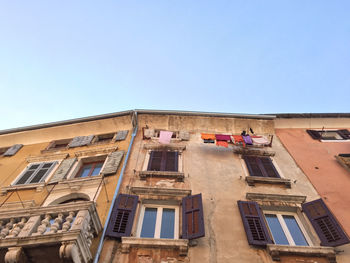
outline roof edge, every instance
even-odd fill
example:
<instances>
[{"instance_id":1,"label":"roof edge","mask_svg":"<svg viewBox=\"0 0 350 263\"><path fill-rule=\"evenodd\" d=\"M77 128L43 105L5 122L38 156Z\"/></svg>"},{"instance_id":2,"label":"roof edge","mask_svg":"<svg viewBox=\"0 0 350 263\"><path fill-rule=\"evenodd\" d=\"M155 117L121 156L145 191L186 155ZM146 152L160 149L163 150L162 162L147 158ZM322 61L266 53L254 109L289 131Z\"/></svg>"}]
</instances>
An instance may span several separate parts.
<instances>
[{"instance_id":1,"label":"roof edge","mask_svg":"<svg viewBox=\"0 0 350 263\"><path fill-rule=\"evenodd\" d=\"M274 114L278 120L279 117L280 118L350 118L350 113L276 113L278 114Z\"/></svg>"}]
</instances>

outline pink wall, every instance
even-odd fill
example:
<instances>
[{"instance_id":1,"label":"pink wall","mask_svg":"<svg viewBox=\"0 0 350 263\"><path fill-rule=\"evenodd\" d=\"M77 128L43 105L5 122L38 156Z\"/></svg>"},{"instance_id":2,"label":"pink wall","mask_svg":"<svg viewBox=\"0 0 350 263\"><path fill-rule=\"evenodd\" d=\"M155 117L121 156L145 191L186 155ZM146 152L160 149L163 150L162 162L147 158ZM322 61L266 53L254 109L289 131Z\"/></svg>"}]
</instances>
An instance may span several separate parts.
<instances>
[{"instance_id":1,"label":"pink wall","mask_svg":"<svg viewBox=\"0 0 350 263\"><path fill-rule=\"evenodd\" d=\"M340 153L350 153L350 142L321 142L317 140L313 140L307 133L305 129L276 129L276 134L299 166L307 176L318 192L322 197L338 220L342 225L347 234L350 235L350 173L338 163L334 157Z\"/></svg>"}]
</instances>

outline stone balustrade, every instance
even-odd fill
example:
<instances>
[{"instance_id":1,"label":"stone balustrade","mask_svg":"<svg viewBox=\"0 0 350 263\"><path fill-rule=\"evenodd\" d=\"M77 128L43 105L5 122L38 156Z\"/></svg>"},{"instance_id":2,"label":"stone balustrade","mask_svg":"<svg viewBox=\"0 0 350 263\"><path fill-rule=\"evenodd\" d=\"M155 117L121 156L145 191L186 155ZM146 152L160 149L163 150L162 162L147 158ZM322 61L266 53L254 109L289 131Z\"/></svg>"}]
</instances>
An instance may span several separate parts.
<instances>
[{"instance_id":1,"label":"stone balustrade","mask_svg":"<svg viewBox=\"0 0 350 263\"><path fill-rule=\"evenodd\" d=\"M40 252L40 246L44 249L48 248L57 254L51 256L50 262L90 262L92 259L90 248L93 238L101 231L102 227L93 202L77 202L77 203L57 205L45 207L29 208L0 213L0 255L5 254L4 259L0 258L0 262L12 263L19 262L27 262L29 257L33 260L37 256L42 256Z\"/></svg>"}]
</instances>

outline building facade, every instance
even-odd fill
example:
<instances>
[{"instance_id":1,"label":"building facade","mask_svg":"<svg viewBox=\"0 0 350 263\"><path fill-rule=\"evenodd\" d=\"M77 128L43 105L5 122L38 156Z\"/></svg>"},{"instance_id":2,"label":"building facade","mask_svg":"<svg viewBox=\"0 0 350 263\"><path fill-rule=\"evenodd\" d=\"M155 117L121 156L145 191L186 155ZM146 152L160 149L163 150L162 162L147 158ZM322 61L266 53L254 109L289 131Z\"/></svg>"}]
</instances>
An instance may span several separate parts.
<instances>
[{"instance_id":1,"label":"building facade","mask_svg":"<svg viewBox=\"0 0 350 263\"><path fill-rule=\"evenodd\" d=\"M5 131L0 136L0 170L1 189L0 204L0 262L91 262L95 254L118 181L122 165L130 142L132 128L131 113L121 113L120 116L109 118L87 118L70 122L63 122Z\"/></svg>"},{"instance_id":2,"label":"building facade","mask_svg":"<svg viewBox=\"0 0 350 263\"><path fill-rule=\"evenodd\" d=\"M344 263L350 262L350 251L347 221L345 190L341 205L334 189L326 193L313 181L318 174L314 175L299 161L307 158L316 161L320 151L332 151L323 149L318 145L303 148L295 142L295 138L312 144L321 142L308 137L317 133L320 126L299 127L300 131L296 136L291 120L279 116L227 114L169 111L136 110L0 132L0 178L1 182L0 217L0 262L80 262L127 263L225 262ZM347 141L333 146L342 148L330 153L338 156L332 164L318 162L316 171L325 169L342 171L341 180L346 180ZM333 126L342 130L350 126L348 119L344 118L342 125ZM323 174L322 182L326 185L330 177ZM315 128L316 132L307 132L306 129Z\"/></svg>"}]
</instances>

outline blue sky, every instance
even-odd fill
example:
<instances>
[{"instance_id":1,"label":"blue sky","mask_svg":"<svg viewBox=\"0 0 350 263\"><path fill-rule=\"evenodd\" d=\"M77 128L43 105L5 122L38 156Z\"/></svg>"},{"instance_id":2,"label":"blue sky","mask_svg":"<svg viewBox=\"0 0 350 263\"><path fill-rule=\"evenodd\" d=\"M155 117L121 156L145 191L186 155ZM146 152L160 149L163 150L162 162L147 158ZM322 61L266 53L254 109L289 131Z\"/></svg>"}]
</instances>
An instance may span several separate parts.
<instances>
[{"instance_id":1,"label":"blue sky","mask_svg":"<svg viewBox=\"0 0 350 263\"><path fill-rule=\"evenodd\" d=\"M133 109L161 109L248 113L319 112L349 112L350 90L350 1L292 0L236 1L232 0L200 1L165 0L123 1L15 1L0 1L0 72L1 116L0 129L4 129Z\"/></svg>"}]
</instances>

